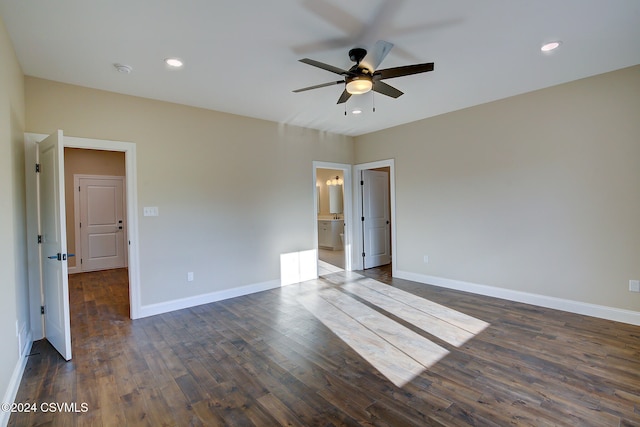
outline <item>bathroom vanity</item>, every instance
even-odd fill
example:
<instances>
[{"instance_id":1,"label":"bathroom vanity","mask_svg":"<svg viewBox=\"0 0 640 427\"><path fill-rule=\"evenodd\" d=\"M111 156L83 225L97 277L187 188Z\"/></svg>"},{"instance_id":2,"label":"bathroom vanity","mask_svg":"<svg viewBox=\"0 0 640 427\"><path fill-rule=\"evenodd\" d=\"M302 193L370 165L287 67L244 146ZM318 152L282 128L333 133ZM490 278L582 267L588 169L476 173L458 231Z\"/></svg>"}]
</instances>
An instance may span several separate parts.
<instances>
[{"instance_id":1,"label":"bathroom vanity","mask_svg":"<svg viewBox=\"0 0 640 427\"><path fill-rule=\"evenodd\" d=\"M343 246L340 234L342 234L344 229L344 219L329 219L327 220L318 220L318 246L324 249L339 250L343 250Z\"/></svg>"}]
</instances>

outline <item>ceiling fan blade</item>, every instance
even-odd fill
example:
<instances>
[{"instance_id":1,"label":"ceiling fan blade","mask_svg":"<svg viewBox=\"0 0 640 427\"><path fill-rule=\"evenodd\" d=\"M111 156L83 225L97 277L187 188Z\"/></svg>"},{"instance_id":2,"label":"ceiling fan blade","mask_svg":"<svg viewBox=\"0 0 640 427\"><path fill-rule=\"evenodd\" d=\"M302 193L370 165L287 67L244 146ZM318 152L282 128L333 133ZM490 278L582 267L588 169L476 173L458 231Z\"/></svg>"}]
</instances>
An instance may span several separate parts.
<instances>
[{"instance_id":1,"label":"ceiling fan blade","mask_svg":"<svg viewBox=\"0 0 640 427\"><path fill-rule=\"evenodd\" d=\"M426 72L433 71L434 67L434 63L425 63L423 64L417 64L397 67L379 70L374 73L374 81L375 79L379 80L392 78L405 76L415 74Z\"/></svg>"},{"instance_id":2,"label":"ceiling fan blade","mask_svg":"<svg viewBox=\"0 0 640 427\"><path fill-rule=\"evenodd\" d=\"M293 52L298 55L304 55L324 51L338 49L342 49L347 47L351 45L351 40L346 37L336 37L334 38L297 45L292 47ZM418 59L412 59L412 61L416 61Z\"/></svg>"},{"instance_id":3,"label":"ceiling fan blade","mask_svg":"<svg viewBox=\"0 0 640 427\"><path fill-rule=\"evenodd\" d=\"M372 89L376 92L389 96L393 98L397 98L404 94L399 90L392 86L380 81L375 81Z\"/></svg>"},{"instance_id":4,"label":"ceiling fan blade","mask_svg":"<svg viewBox=\"0 0 640 427\"><path fill-rule=\"evenodd\" d=\"M372 71L376 70L378 68L389 52L394 46L394 44L383 40L380 40L376 42L374 49L364 58L361 64L366 68Z\"/></svg>"},{"instance_id":5,"label":"ceiling fan blade","mask_svg":"<svg viewBox=\"0 0 640 427\"><path fill-rule=\"evenodd\" d=\"M345 34L349 34L353 32L355 28L360 28L362 25L358 17L350 14L344 9L331 3L330 1L324 0L307 0L303 2L302 6L310 11ZM353 40L349 40L350 43Z\"/></svg>"},{"instance_id":6,"label":"ceiling fan blade","mask_svg":"<svg viewBox=\"0 0 640 427\"><path fill-rule=\"evenodd\" d=\"M364 22L362 27L355 37L356 44L365 44L372 43L382 34L388 33L392 26L395 16L402 8L405 0L382 0L376 9L371 19L366 22Z\"/></svg>"},{"instance_id":7,"label":"ceiling fan blade","mask_svg":"<svg viewBox=\"0 0 640 427\"><path fill-rule=\"evenodd\" d=\"M305 58L298 60L301 62L332 72L337 74L344 75L349 75L350 73L346 70L327 64L307 58Z\"/></svg>"},{"instance_id":8,"label":"ceiling fan blade","mask_svg":"<svg viewBox=\"0 0 640 427\"><path fill-rule=\"evenodd\" d=\"M401 7L404 0L381 0L374 12L373 12L365 22L361 13L353 14L339 6L334 5L332 1L326 0L304 0L301 5L307 10L334 27L344 36L314 43L299 45L292 48L295 53L306 54L317 51L357 46L362 47L370 45L382 35L394 30L390 26Z\"/></svg>"},{"instance_id":9,"label":"ceiling fan blade","mask_svg":"<svg viewBox=\"0 0 640 427\"><path fill-rule=\"evenodd\" d=\"M337 104L341 104L346 102L351 96L351 94L345 89L341 95L337 103Z\"/></svg>"},{"instance_id":10,"label":"ceiling fan blade","mask_svg":"<svg viewBox=\"0 0 640 427\"><path fill-rule=\"evenodd\" d=\"M344 80L340 80L342 81L330 82L316 85L303 88L292 91L295 93L297 93L314 89L330 86L340 84L345 84Z\"/></svg>"}]
</instances>

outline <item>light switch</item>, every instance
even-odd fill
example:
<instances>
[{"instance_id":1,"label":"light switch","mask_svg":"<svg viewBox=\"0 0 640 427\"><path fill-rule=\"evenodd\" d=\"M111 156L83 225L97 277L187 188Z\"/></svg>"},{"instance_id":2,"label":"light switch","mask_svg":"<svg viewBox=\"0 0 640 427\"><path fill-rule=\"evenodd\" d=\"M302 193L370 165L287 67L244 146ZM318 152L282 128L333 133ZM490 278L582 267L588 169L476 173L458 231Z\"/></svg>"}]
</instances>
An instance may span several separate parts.
<instances>
[{"instance_id":1,"label":"light switch","mask_svg":"<svg viewBox=\"0 0 640 427\"><path fill-rule=\"evenodd\" d=\"M146 216L159 216L159 212L158 207L144 207L143 210L143 215Z\"/></svg>"}]
</instances>

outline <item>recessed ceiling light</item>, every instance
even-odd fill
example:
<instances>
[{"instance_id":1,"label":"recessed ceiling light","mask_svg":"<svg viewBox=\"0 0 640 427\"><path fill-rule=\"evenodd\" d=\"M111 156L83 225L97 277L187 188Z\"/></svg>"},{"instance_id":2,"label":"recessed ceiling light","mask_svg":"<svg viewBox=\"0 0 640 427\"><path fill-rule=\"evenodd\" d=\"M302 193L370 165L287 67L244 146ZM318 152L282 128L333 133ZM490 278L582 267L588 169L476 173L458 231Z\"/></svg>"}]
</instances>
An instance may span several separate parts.
<instances>
[{"instance_id":1,"label":"recessed ceiling light","mask_svg":"<svg viewBox=\"0 0 640 427\"><path fill-rule=\"evenodd\" d=\"M358 108L356 109L354 109L352 110L352 114L357 115L362 113L362 110Z\"/></svg>"},{"instance_id":2,"label":"recessed ceiling light","mask_svg":"<svg viewBox=\"0 0 640 427\"><path fill-rule=\"evenodd\" d=\"M125 73L126 74L131 73L132 69L132 67L130 66L118 63L114 63L116 64L113 64L117 71L121 73Z\"/></svg>"},{"instance_id":3,"label":"recessed ceiling light","mask_svg":"<svg viewBox=\"0 0 640 427\"><path fill-rule=\"evenodd\" d=\"M549 42L542 45L541 47L541 51L544 52L550 52L556 49L560 46L562 42L560 41L552 41L554 42Z\"/></svg>"},{"instance_id":4,"label":"recessed ceiling light","mask_svg":"<svg viewBox=\"0 0 640 427\"><path fill-rule=\"evenodd\" d=\"M183 61L177 58L166 58L165 61L166 64L171 67L175 68L179 68L183 66Z\"/></svg>"}]
</instances>

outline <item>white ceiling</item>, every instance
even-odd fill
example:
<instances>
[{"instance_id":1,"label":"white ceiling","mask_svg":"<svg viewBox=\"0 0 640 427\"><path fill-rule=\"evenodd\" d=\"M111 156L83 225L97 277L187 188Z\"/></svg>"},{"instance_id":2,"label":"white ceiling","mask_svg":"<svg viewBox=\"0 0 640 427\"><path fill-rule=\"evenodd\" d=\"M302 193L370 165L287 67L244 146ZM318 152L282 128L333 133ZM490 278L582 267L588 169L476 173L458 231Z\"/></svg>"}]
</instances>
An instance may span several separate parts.
<instances>
[{"instance_id":1,"label":"white ceiling","mask_svg":"<svg viewBox=\"0 0 640 427\"><path fill-rule=\"evenodd\" d=\"M358 135L640 63L640 0L627 0L309 0L180 0L0 0L0 12L26 75L132 95L168 101L348 135ZM346 52L355 45L370 48L380 38L396 45L379 68L435 61L435 71L386 81L406 93L396 100L378 94L353 96L347 104L348 111L361 106L364 114L344 116L344 105L335 105L343 87L333 86L295 94L291 90L341 79L335 74L298 62L304 56L347 69L352 65ZM562 47L550 55L539 52L542 42L561 39ZM162 60L172 56L183 58L185 65L181 70L168 70ZM132 74L118 73L113 66L114 62L133 66Z\"/></svg>"}]
</instances>

